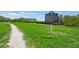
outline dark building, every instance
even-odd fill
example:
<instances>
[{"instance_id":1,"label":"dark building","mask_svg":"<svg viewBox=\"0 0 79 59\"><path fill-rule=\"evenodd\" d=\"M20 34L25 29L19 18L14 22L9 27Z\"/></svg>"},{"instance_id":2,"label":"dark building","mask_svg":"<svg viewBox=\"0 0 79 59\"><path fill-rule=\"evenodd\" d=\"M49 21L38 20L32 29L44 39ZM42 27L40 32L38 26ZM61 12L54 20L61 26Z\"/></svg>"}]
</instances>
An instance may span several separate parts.
<instances>
[{"instance_id":1,"label":"dark building","mask_svg":"<svg viewBox=\"0 0 79 59\"><path fill-rule=\"evenodd\" d=\"M54 24L58 24L58 13L53 13L55 12L51 11L47 14L45 14L45 23Z\"/></svg>"}]
</instances>

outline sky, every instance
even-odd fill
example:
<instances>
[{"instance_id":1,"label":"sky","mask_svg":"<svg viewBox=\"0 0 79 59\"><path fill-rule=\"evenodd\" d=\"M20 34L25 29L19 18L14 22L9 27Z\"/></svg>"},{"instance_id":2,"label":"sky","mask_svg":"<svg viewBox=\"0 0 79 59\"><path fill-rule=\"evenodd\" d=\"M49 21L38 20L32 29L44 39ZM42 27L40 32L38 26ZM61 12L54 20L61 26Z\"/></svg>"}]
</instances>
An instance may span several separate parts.
<instances>
[{"instance_id":1,"label":"sky","mask_svg":"<svg viewBox=\"0 0 79 59\"><path fill-rule=\"evenodd\" d=\"M50 11L0 11L0 16L3 16L13 18L17 18L21 17L28 18L34 18L38 20L39 21L44 21L45 17L45 14L49 12ZM61 15L74 15L79 14L79 11L54 11L54 12L59 14L59 15L63 14Z\"/></svg>"}]
</instances>

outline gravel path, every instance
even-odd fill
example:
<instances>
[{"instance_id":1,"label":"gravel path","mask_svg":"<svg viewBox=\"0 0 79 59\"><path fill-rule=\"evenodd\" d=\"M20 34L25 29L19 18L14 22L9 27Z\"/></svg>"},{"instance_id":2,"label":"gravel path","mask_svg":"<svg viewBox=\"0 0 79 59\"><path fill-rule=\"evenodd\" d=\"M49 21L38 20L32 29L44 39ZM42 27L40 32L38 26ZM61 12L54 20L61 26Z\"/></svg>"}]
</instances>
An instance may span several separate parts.
<instances>
[{"instance_id":1,"label":"gravel path","mask_svg":"<svg viewBox=\"0 0 79 59\"><path fill-rule=\"evenodd\" d=\"M10 23L11 27L11 31L10 38L9 47L12 48L25 48L25 43L23 39L23 33L19 31L15 25L11 24Z\"/></svg>"}]
</instances>

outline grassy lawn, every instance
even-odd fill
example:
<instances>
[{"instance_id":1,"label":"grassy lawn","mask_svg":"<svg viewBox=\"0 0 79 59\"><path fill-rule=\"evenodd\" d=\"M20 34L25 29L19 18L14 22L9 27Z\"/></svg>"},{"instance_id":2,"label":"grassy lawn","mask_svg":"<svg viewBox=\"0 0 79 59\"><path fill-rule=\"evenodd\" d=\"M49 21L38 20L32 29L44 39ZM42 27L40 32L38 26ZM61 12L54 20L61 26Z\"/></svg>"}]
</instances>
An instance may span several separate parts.
<instances>
[{"instance_id":1,"label":"grassy lawn","mask_svg":"<svg viewBox=\"0 0 79 59\"><path fill-rule=\"evenodd\" d=\"M10 25L5 23L1 23L0 21L0 48L8 47L7 44L9 40L10 27Z\"/></svg>"},{"instance_id":2,"label":"grassy lawn","mask_svg":"<svg viewBox=\"0 0 79 59\"><path fill-rule=\"evenodd\" d=\"M54 48L52 47L56 48L60 48L73 47L71 48L76 47L76 48L79 47L79 27L70 27L58 25L53 25L52 36L53 37L49 37L50 26L48 25L43 24L39 24L29 23L31 24L27 23L15 23L18 28L23 32L24 32L24 34L26 45L27 47L31 47L44 48Z\"/></svg>"}]
</instances>

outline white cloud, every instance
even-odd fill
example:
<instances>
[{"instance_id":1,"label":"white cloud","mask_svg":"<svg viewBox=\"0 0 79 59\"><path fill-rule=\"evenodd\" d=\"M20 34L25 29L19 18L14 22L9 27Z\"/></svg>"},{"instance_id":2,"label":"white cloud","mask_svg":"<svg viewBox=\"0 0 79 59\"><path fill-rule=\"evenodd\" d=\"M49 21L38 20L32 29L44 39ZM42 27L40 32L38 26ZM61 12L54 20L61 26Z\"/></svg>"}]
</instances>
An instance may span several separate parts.
<instances>
[{"instance_id":1,"label":"white cloud","mask_svg":"<svg viewBox=\"0 0 79 59\"><path fill-rule=\"evenodd\" d=\"M11 12L5 11L7 12L3 11L1 13L0 11L0 16L3 16L13 18L24 17L28 17L24 15L23 16L23 12Z\"/></svg>"},{"instance_id":2,"label":"white cloud","mask_svg":"<svg viewBox=\"0 0 79 59\"><path fill-rule=\"evenodd\" d=\"M10 17L13 18L22 17L26 17L30 15L33 16L33 15L37 15L38 13L31 12L19 11L0 11L0 16Z\"/></svg>"},{"instance_id":3,"label":"white cloud","mask_svg":"<svg viewBox=\"0 0 79 59\"><path fill-rule=\"evenodd\" d=\"M29 13L25 13L28 15L36 15L38 13L34 13L33 12Z\"/></svg>"},{"instance_id":4,"label":"white cloud","mask_svg":"<svg viewBox=\"0 0 79 59\"><path fill-rule=\"evenodd\" d=\"M13 15L20 16L20 14L16 13L15 13L11 12L13 13L9 13L7 14Z\"/></svg>"},{"instance_id":5,"label":"white cloud","mask_svg":"<svg viewBox=\"0 0 79 59\"><path fill-rule=\"evenodd\" d=\"M37 12L32 12L20 11L0 11L0 16L3 16L13 18L17 18L21 17L28 18L36 18L36 19L41 21L42 20L44 19L44 15L42 15Z\"/></svg>"}]
</instances>

